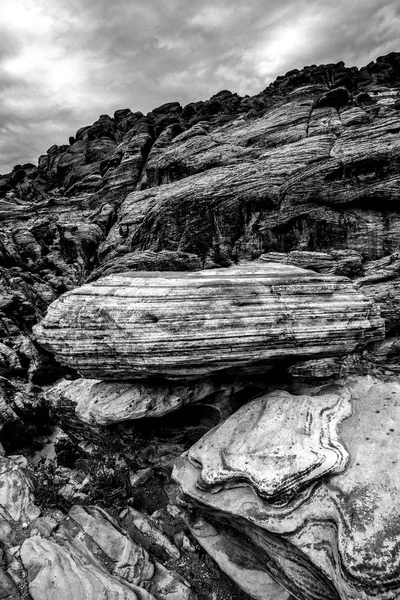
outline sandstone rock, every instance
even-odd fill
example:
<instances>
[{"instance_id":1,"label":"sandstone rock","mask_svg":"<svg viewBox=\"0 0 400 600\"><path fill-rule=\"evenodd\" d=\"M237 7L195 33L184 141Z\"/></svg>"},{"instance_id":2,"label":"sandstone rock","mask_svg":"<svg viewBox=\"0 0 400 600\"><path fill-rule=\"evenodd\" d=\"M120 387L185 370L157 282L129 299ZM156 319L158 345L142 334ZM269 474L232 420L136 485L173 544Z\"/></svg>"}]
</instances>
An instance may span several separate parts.
<instances>
[{"instance_id":1,"label":"sandstone rock","mask_svg":"<svg viewBox=\"0 0 400 600\"><path fill-rule=\"evenodd\" d=\"M177 102L164 105L145 115L122 109L80 129L67 145L51 147L36 167L31 164L18 165L0 181L0 369L10 380L0 379L0 420L5 451L19 443L36 418L45 419L40 389L24 382L48 384L69 374L30 339L32 327L41 319L48 305L66 291L103 276L126 271L198 271L258 258L318 271L323 274L307 295L293 293L294 286L257 305L246 278L248 308L235 304L244 298L235 291L216 297L225 269L194 278L212 277L216 285L202 288L212 303L200 294L181 304L159 296L143 303L128 335L124 337L127 299L106 294L106 314L90 295L88 311L84 310L78 362L90 377L125 379L104 383L75 382L53 402L53 414L74 440L100 443L117 418L132 419L127 395L114 392L127 379L152 376L195 378L220 367L240 375L241 368L261 385L257 390L274 389L277 376L289 375L284 388L292 392L355 372L379 373L389 378L399 372L399 248L400 220L398 210L400 53L392 53L360 69L339 63L292 69L254 97L243 98L224 89L208 100L181 107ZM297 507L289 517L283 508L273 533L259 530L220 507L215 510L253 540L231 565L228 548L235 545L225 529L208 539L210 551L235 576L247 555L252 565L264 561L270 572L300 598L386 597L397 594L398 574L388 559L394 534L389 524L378 540L365 540L378 522L395 510L395 500L370 524L368 510L376 488L365 486L366 492L347 482L349 496L330 487L344 481L344 474L366 468L352 453L344 473L319 479L310 495L325 491L324 510L313 504L302 525L281 533L288 519L296 520ZM59 589L74 596L147 594L110 575L105 566L113 564L77 525L69 526L57 525L41 529L53 561L60 546L72 586ZM184 434L186 443L231 413L233 403L254 397L254 388L229 398L225 378L212 382L220 391L183 410L193 420ZM154 415L187 401L187 390L177 395L175 386L153 382L155 388L135 396L135 415ZM23 573L17 573L19 537L28 533L0 507L0 538L14 544L9 570L25 596ZM167 440L152 453L145 446L137 464L168 472L172 459L184 446ZM39 600L57 595L50 582L53 575L41 556L30 571L32 589ZM351 540L363 550L370 545L377 562L353 564ZM100 555L100 587L86 588L85 571L96 559ZM325 274L356 277L357 292L341 279L329 294ZM371 571L384 560L388 570L371 593ZM179 596L176 580L156 565L157 577ZM65 345L65 357L75 356L77 338L66 337L55 342ZM220 594L216 568L204 595ZM93 388L112 394L112 402L94 402ZM383 340L383 325L366 297L379 304L387 336ZM117 434L130 433L139 425L120 423ZM340 425L339 438L350 422L357 433L354 415ZM258 570L245 574L249 581L263 581ZM306 479L292 505L309 489ZM242 488L213 494L216 499ZM260 322L267 326L264 335L258 335ZM76 390L85 391L76 406ZM380 456L383 448L376 442L374 452ZM256 518L266 513L264 500ZM365 400L375 395L364 389ZM7 580L0 580L8 595ZM358 501L349 509L351 496ZM327 504L333 509L325 519ZM145 384L135 381L136 391ZM270 360L278 352L280 362Z\"/></svg>"},{"instance_id":2,"label":"sandstone rock","mask_svg":"<svg viewBox=\"0 0 400 600\"><path fill-rule=\"evenodd\" d=\"M285 505L320 478L340 473L344 470L349 458L346 450L339 442L337 432L338 425L351 414L350 394L344 390L341 395L336 394L317 396L300 396L295 399L287 392L277 391L252 401L244 406L218 428L205 435L189 452L188 457L192 464L202 466L201 475L197 483L198 487L214 493L226 487L241 487L247 484L271 505Z\"/></svg>"},{"instance_id":3,"label":"sandstone rock","mask_svg":"<svg viewBox=\"0 0 400 600\"><path fill-rule=\"evenodd\" d=\"M21 549L21 557L29 578L29 592L34 600L52 600L56 597L60 600L75 600L80 597L89 600L97 600L101 598L108 600L155 600L152 595L110 574L102 563L84 548L68 544L62 545L51 539L45 539L39 536L33 536L24 542Z\"/></svg>"},{"instance_id":4,"label":"sandstone rock","mask_svg":"<svg viewBox=\"0 0 400 600\"><path fill-rule=\"evenodd\" d=\"M175 378L196 377L215 372L243 369L257 372L275 360L297 360L318 355L331 356L346 354L367 343L383 337L382 321L375 306L355 291L349 280L321 275L293 267L261 263L220 270L173 274L133 273L109 277L66 294L51 306L45 319L35 330L38 341L55 354L58 360L76 369L84 376L106 379L130 379L156 375Z\"/></svg>"},{"instance_id":5,"label":"sandstone rock","mask_svg":"<svg viewBox=\"0 0 400 600\"><path fill-rule=\"evenodd\" d=\"M53 408L55 414L60 413L63 405L73 405L77 419L89 425L100 425L104 426L133 419L159 417L180 408L189 403L206 401L210 398L214 401L224 398L230 399L243 388L243 385L233 381L220 383L207 380L196 382L190 385L178 385L162 383L109 382L94 380L81 379L72 381L64 380L48 391L46 396Z\"/></svg>"},{"instance_id":6,"label":"sandstone rock","mask_svg":"<svg viewBox=\"0 0 400 600\"><path fill-rule=\"evenodd\" d=\"M173 139L171 144L149 162L148 185L169 184L131 193L122 204L118 221L100 250L102 259L135 251L183 251L193 253L222 265L239 257L252 258L268 251L352 249L371 259L380 257L397 250L400 227L399 219L391 204L395 200L398 183L397 165L399 116L394 110L355 126L343 126L336 109L301 107L290 102L251 121L239 119L217 130L202 130L202 134L189 136L187 131ZM129 234L120 237L121 225ZM293 120L288 116L293 111Z\"/></svg>"},{"instance_id":7,"label":"sandstone rock","mask_svg":"<svg viewBox=\"0 0 400 600\"><path fill-rule=\"evenodd\" d=\"M126 600L197 600L186 581L177 574L171 572L149 556L147 552L130 537L107 512L97 507L84 507L75 505L70 511L67 517L56 511L53 516L37 519L31 528L30 537L23 542L21 549L21 560L28 574L29 592L34 600L50 599L68 600L74 598Z\"/></svg>"},{"instance_id":8,"label":"sandstone rock","mask_svg":"<svg viewBox=\"0 0 400 600\"><path fill-rule=\"evenodd\" d=\"M358 107L355 107L348 110L344 111L340 113L340 119L343 124L347 127L363 123L368 123L370 120L368 115L365 111Z\"/></svg>"},{"instance_id":9,"label":"sandstone rock","mask_svg":"<svg viewBox=\"0 0 400 600\"><path fill-rule=\"evenodd\" d=\"M29 476L26 472L18 463L18 457L10 457L0 456L0 478L1 482L0 491L0 522L7 521L13 528L28 523L40 515L40 508L34 505L33 489L33 485Z\"/></svg>"},{"instance_id":10,"label":"sandstone rock","mask_svg":"<svg viewBox=\"0 0 400 600\"><path fill-rule=\"evenodd\" d=\"M188 499L246 535L263 561L267 571L296 597L342 599L370 598L395 599L399 593L398 569L399 565L398 541L400 537L397 460L400 389L397 381L381 381L368 377L348 379L344 386L328 393L316 387L302 409L305 396L291 396L281 392L274 392L240 409L222 425L208 434L184 457L178 461L174 474ZM330 474L323 476L323 460L333 450L331 464L336 466ZM303 470L309 450L319 467ZM264 418L269 435L253 437L253 428L261 430ZM236 427L235 446L229 446L230 435ZM270 501L273 488L277 491L275 506ZM287 419L293 419L293 425L286 430ZM286 470L288 476L278 483L280 477ZM243 420L243 411L252 418ZM322 421L331 423L327 430ZM285 494L290 489L294 492L292 496ZM318 448L320 443L323 448L322 456ZM300 482L303 475L310 480ZM223 455L228 462L220 461Z\"/></svg>"},{"instance_id":11,"label":"sandstone rock","mask_svg":"<svg viewBox=\"0 0 400 600\"><path fill-rule=\"evenodd\" d=\"M90 279L95 280L101 277L114 273L122 273L126 271L190 271L201 270L204 263L197 255L179 251L168 251L164 250L159 252L148 251L140 252L128 252L120 256L108 255L107 257L98 268L94 270ZM125 232L124 228L121 224L120 234ZM128 226L125 233L129 233Z\"/></svg>"},{"instance_id":12,"label":"sandstone rock","mask_svg":"<svg viewBox=\"0 0 400 600\"><path fill-rule=\"evenodd\" d=\"M75 506L69 512L70 517L76 521L87 535L89 535L114 563L114 572L127 581L136 585L141 585L151 580L154 575L155 569L146 551L135 543L134 541L119 530L117 525L106 512L98 508Z\"/></svg>"},{"instance_id":13,"label":"sandstone rock","mask_svg":"<svg viewBox=\"0 0 400 600\"><path fill-rule=\"evenodd\" d=\"M357 252L353 250L333 250L329 253L296 250L288 253L269 252L260 256L260 260L267 262L276 262L313 270L319 273L329 273L337 275L353 276L359 274L362 268L362 256Z\"/></svg>"},{"instance_id":14,"label":"sandstone rock","mask_svg":"<svg viewBox=\"0 0 400 600\"><path fill-rule=\"evenodd\" d=\"M347 89L342 87L338 87L327 92L319 98L318 102L318 106L321 107L329 106L336 107L340 107L348 103L350 99L350 95Z\"/></svg>"},{"instance_id":15,"label":"sandstone rock","mask_svg":"<svg viewBox=\"0 0 400 600\"><path fill-rule=\"evenodd\" d=\"M4 344L0 342L0 375L4 376L17 373L22 371L22 367L19 360L17 353L8 347Z\"/></svg>"},{"instance_id":16,"label":"sandstone rock","mask_svg":"<svg viewBox=\"0 0 400 600\"><path fill-rule=\"evenodd\" d=\"M121 513L120 516L121 523L134 539L139 539L143 546L152 547L156 546L160 550L166 553L171 558L176 559L180 559L180 552L163 533L157 526L155 522L151 518L144 515L138 511L131 507L129 507Z\"/></svg>"},{"instance_id":17,"label":"sandstone rock","mask_svg":"<svg viewBox=\"0 0 400 600\"><path fill-rule=\"evenodd\" d=\"M218 564L221 569L242 589L252 598L256 600L290 600L290 594L270 577L266 571L263 560L256 556L250 545L237 540L233 535L227 532L219 532L210 524L203 519L198 519L189 525L192 534L206 551Z\"/></svg>"},{"instance_id":18,"label":"sandstone rock","mask_svg":"<svg viewBox=\"0 0 400 600\"><path fill-rule=\"evenodd\" d=\"M0 566L0 600L20 600L20 595L17 588L11 579L7 575Z\"/></svg>"}]
</instances>

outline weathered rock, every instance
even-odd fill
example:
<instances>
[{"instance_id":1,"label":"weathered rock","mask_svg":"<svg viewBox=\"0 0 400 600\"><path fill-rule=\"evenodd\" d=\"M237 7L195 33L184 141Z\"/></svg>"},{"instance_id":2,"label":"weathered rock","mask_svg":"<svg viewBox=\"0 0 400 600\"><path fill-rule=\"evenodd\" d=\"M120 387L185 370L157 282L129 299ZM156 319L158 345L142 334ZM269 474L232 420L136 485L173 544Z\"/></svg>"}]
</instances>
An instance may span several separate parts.
<instances>
[{"instance_id":1,"label":"weathered rock","mask_svg":"<svg viewBox=\"0 0 400 600\"><path fill-rule=\"evenodd\" d=\"M397 440L400 418L400 387L396 380L384 382L368 377L348 379L344 386L329 394L316 387L311 396L291 396L287 393L274 392L244 407L207 435L184 457L178 461L174 474L188 499L221 522L226 522L247 536L268 572L296 597L308 599L321 598L353 600L360 598L395 599L399 594L399 538L398 447ZM334 470L324 475L324 461L332 451ZM231 434L235 429L234 446L230 446ZM264 427L265 435L252 435ZM293 427L285 428L292 419ZM223 455L228 462L221 461Z\"/></svg>"},{"instance_id":2,"label":"weathered rock","mask_svg":"<svg viewBox=\"0 0 400 600\"><path fill-rule=\"evenodd\" d=\"M329 273L337 275L353 276L361 272L362 266L362 257L358 252L351 250L333 250L329 253L296 250L288 253L269 252L260 256L260 260L267 262L276 262L313 270L320 273Z\"/></svg>"},{"instance_id":3,"label":"weathered rock","mask_svg":"<svg viewBox=\"0 0 400 600\"><path fill-rule=\"evenodd\" d=\"M210 524L203 519L199 519L189 523L191 533L205 550L217 563L222 570L242 589L252 598L256 600L290 600L291 596L288 592L272 579L265 569L264 561L255 554L250 544L246 544L241 540L237 540L234 535L224 531L219 532Z\"/></svg>"},{"instance_id":4,"label":"weathered rock","mask_svg":"<svg viewBox=\"0 0 400 600\"><path fill-rule=\"evenodd\" d=\"M215 372L243 369L250 371L259 371L275 360L298 360L307 357L344 355L369 342L383 338L383 324L377 307L356 291L348 279L320 275L293 267L274 264L261 263L226 269L174 274L132 273L111 276L66 294L51 306L46 317L35 330L37 340L63 363L77 369L82 375L104 379L131 379L156 375L175 378L196 377Z\"/></svg>"},{"instance_id":5,"label":"weathered rock","mask_svg":"<svg viewBox=\"0 0 400 600\"><path fill-rule=\"evenodd\" d=\"M170 145L149 160L147 179L141 183L154 187L131 193L122 204L118 220L100 249L101 260L107 262L107 273L112 266L107 257L121 257L134 251L185 251L226 266L228 260L254 257L269 251L307 250L329 252L333 249L351 249L370 259L378 258L397 250L400 227L398 215L394 209L398 184L398 132L400 125L398 112L391 109L355 124L360 115L344 111L344 126L335 108L312 108L309 104L291 101L252 120L239 119L216 130L204 128L197 132L187 131L174 138Z\"/></svg>"},{"instance_id":6,"label":"weathered rock","mask_svg":"<svg viewBox=\"0 0 400 600\"><path fill-rule=\"evenodd\" d=\"M11 579L7 575L0 566L0 600L19 600L20 596L17 588Z\"/></svg>"},{"instance_id":7,"label":"weathered rock","mask_svg":"<svg viewBox=\"0 0 400 600\"><path fill-rule=\"evenodd\" d=\"M285 505L298 496L303 489L308 488L319 478L341 473L348 462L348 454L338 440L337 429L340 423L351 414L350 394L345 389L341 395L301 396L295 398L287 392L282 391L272 392L245 405L218 428L205 435L189 452L188 457L193 464L202 466L201 475L197 483L198 487L214 493L226 487L240 487L247 484L271 505Z\"/></svg>"},{"instance_id":8,"label":"weathered rock","mask_svg":"<svg viewBox=\"0 0 400 600\"><path fill-rule=\"evenodd\" d=\"M69 513L70 517L76 521L85 532L103 551L114 563L113 572L130 583L137 585L145 584L153 578L156 569L150 560L146 551L135 543L131 538L120 531L116 522L104 511L98 508L92 507L88 507L74 506Z\"/></svg>"},{"instance_id":9,"label":"weathered rock","mask_svg":"<svg viewBox=\"0 0 400 600\"><path fill-rule=\"evenodd\" d=\"M0 529L1 539L5 540L16 528L25 527L32 521L40 515L41 509L34 504L33 487L32 481L23 466L27 466L25 457L17 456L10 457L0 456Z\"/></svg>"},{"instance_id":10,"label":"weathered rock","mask_svg":"<svg viewBox=\"0 0 400 600\"><path fill-rule=\"evenodd\" d=\"M62 405L73 405L77 419L89 425L108 425L129 420L161 416L178 409L189 403L206 401L210 399L214 401L225 399L230 400L243 388L243 384L236 382L214 382L210 380L206 380L187 385L178 385L163 383L108 382L95 380L80 379L75 381L64 380L49 390L46 395L53 408L55 414L61 412Z\"/></svg>"},{"instance_id":11,"label":"weathered rock","mask_svg":"<svg viewBox=\"0 0 400 600\"><path fill-rule=\"evenodd\" d=\"M0 417L5 452L25 444L34 421L48 419L40 389L25 383L48 384L69 374L31 339L31 330L57 296L90 280L125 271L198 271L256 258L356 279L357 292L344 280L321 277L305 295L287 289L258 305L247 278L239 291L219 285L227 272L178 277L186 281L213 279L215 286L205 285L191 300L175 301L172 296L146 299L127 329L124 293L88 299L88 309L83 309L82 339L67 337L56 340L58 350L63 343L67 362L79 350L77 361L90 377L138 378L152 376L193 378L219 369L253 373L239 399L246 402L260 390L275 389L277 377L290 376L281 385L291 391L360 371L388 375L399 372L400 285L398 189L399 185L399 121L400 53L391 53L360 69L339 63L292 69L254 97L243 98L224 89L208 100L182 106L170 102L145 115L122 109L78 130L65 146L52 146L36 165L18 165L0 180L0 377ZM357 502L354 511L332 485L344 481L344 473L318 479L310 496L322 489L337 512L312 506L297 534L281 532L289 517L283 508L273 534L257 530L242 519L242 531L254 540L242 551L240 538L236 564L228 552L234 538L224 529L202 542L231 575L255 585L249 593L258 594L260 580L274 593L257 566L262 563L299 598L371 597L372 563L360 562L351 584L343 584L353 578L351 539L360 548L371 531L370 497L377 498L373 486L364 495L346 482ZM187 402L189 385L154 382L153 390L136 380L132 407L133 382L90 383L83 381L61 384L52 404L53 416L87 452L117 429L121 444L132 434L141 439L138 422L113 425L117 420L158 414ZM60 546L68 574L59 590L74 597L147 595L111 575L105 565L115 564L101 554L78 525L59 525L60 515L52 526L40 530L54 562ZM154 474L169 471L174 457L205 430L230 414L233 405L221 377L216 395L201 396L204 383L193 384L203 400L176 414L177 429L185 422L180 443L170 440L160 424L173 421L176 416L153 419L149 427L163 431L164 441L146 448L126 474L127 482L137 468L151 464L155 472L145 484L151 490ZM26 590L16 547L28 532L1 507L0 537L16 544L7 567L25 598ZM30 570L32 591L40 599L57 595L51 580L54 574L41 556ZM229 597L216 568L207 582L201 565L196 577L205 596ZM367 541L378 564L397 550L389 524L377 544ZM64 496L85 499L84 479L74 469L62 482ZM387 560L389 579L381 578L374 596L386 599L391 584L395 596L398 574ZM100 587L91 588L84 571L101 555ZM180 553L190 581L203 555ZM345 474L366 467L351 453ZM383 325L366 297L379 304L387 337L382 339ZM217 512L240 529L239 517L229 516L220 505ZM255 569L238 576L246 556ZM302 498L309 485L306 474L295 499ZM357 433L354 415L339 426L342 432L350 422ZM9 597L14 593L0 573L1 583ZM258 367L263 374L271 367L267 377L252 377ZM216 492L215 500L240 489ZM387 516L396 507L389 498ZM266 513L264 500L256 518ZM144 284L150 290L158 275ZM261 385L247 393L256 378ZM380 457L383 448L376 442L375 451ZM369 532L361 531L361 515ZM230 597L242 597L236 587ZM170 589L179 594L172 577ZM73 297L84 303L81 291ZM189 427L183 415L192 415ZM72 460L65 447L63 457Z\"/></svg>"},{"instance_id":12,"label":"weathered rock","mask_svg":"<svg viewBox=\"0 0 400 600\"><path fill-rule=\"evenodd\" d=\"M48 539L38 536L33 536L25 541L21 549L21 558L28 573L29 583L29 592L34 600L53 600L57 598L61 600L75 600L80 597L89 600L97 600L101 598L108 600L155 600L152 595L110 574L106 568L87 548L65 542L61 545L59 540Z\"/></svg>"},{"instance_id":13,"label":"weathered rock","mask_svg":"<svg viewBox=\"0 0 400 600\"><path fill-rule=\"evenodd\" d=\"M198 255L177 251L162 251L158 252L148 251L142 252L129 252L120 256L108 255L106 260L94 270L90 279L97 279L101 276L105 276L114 273L121 273L132 270L137 271L194 271L199 270L203 267L204 263ZM124 235L125 228L121 224L121 231ZM126 232L128 235L128 228Z\"/></svg>"},{"instance_id":14,"label":"weathered rock","mask_svg":"<svg viewBox=\"0 0 400 600\"><path fill-rule=\"evenodd\" d=\"M152 548L156 547L160 551L167 554L168 558L180 559L180 552L163 533L152 519L148 517L131 507L128 507L119 515L121 523L133 538L138 540L145 547Z\"/></svg>"},{"instance_id":15,"label":"weathered rock","mask_svg":"<svg viewBox=\"0 0 400 600\"><path fill-rule=\"evenodd\" d=\"M179 576L175 576L156 561L151 560L146 550L134 542L130 537L107 512L97 507L73 506L67 519L60 518L51 526L40 526L32 531L32 535L22 544L21 557L24 565L28 572L29 590L34 600L41 598L58 598L62 600L72 598L108 598L140 600L195 600L195 596L185 582Z\"/></svg>"}]
</instances>

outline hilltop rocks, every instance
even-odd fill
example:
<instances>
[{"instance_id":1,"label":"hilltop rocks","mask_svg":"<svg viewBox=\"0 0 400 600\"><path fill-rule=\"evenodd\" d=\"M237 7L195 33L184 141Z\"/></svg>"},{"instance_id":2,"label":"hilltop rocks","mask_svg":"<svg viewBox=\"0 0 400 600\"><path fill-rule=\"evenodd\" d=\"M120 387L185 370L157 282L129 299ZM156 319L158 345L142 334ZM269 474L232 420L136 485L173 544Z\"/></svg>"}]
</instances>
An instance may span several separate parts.
<instances>
[{"instance_id":1,"label":"hilltop rocks","mask_svg":"<svg viewBox=\"0 0 400 600\"><path fill-rule=\"evenodd\" d=\"M341 107L345 105L349 102L350 98L349 92L346 88L342 87L337 87L322 95L318 100L318 107L324 107L329 106L337 108Z\"/></svg>"},{"instance_id":2,"label":"hilltop rocks","mask_svg":"<svg viewBox=\"0 0 400 600\"><path fill-rule=\"evenodd\" d=\"M56 423L62 431L47 438L45 454L56 438L57 465L36 464L31 482L22 457L0 457L0 598L71 599L193 600L189 580L200 600L242 600L245 593L256 599L287 600L393 600L400 596L398 446L400 325L400 218L398 208L400 173L400 53L391 53L359 70L340 63L292 69L256 96L243 98L224 89L207 100L186 105L166 103L145 115L124 108L77 131L64 146L52 146L36 165L22 164L0 178L0 426L5 452L28 447L43 425ZM184 493L183 503L170 479L174 459L194 445L177 463L175 475ZM374 373L386 380L348 379L349 374ZM113 516L98 507L70 507L73 502L93 502L109 508ZM187 508L185 536L181 510L167 500ZM33 494L46 510L40 519ZM244 590L227 581L216 564ZM191 535L216 562L208 560ZM31 335L50 304L47 316Z\"/></svg>"},{"instance_id":3,"label":"hilltop rocks","mask_svg":"<svg viewBox=\"0 0 400 600\"><path fill-rule=\"evenodd\" d=\"M107 380L126 380L154 376L170 378L194 378L217 372L232 371L260 372L278 360L295 361L309 357L344 355L369 342L383 338L383 324L376 306L356 291L348 279L314 273L286 265L258 263L224 269L187 273L130 273L110 276L67 293L50 306L46 318L35 329L36 339L47 349L54 353L60 362L76 369L82 376Z\"/></svg>"},{"instance_id":4,"label":"hilltop rocks","mask_svg":"<svg viewBox=\"0 0 400 600\"><path fill-rule=\"evenodd\" d=\"M290 99L253 119L239 119L216 129L202 124L175 136L166 147L152 147L139 188L127 196L121 207L118 220L99 249L101 264L97 274L107 272L127 254L146 251L163 251L192 253L222 266L239 259L252 259L266 252L353 250L370 260L380 258L397 250L400 227L399 217L395 209L399 176L398 164L400 120L399 114L389 106L372 113L372 109L350 108L339 111L332 107L314 108L312 99Z\"/></svg>"},{"instance_id":5,"label":"hilltop rocks","mask_svg":"<svg viewBox=\"0 0 400 600\"><path fill-rule=\"evenodd\" d=\"M174 476L181 486L187 501L222 524L226 523L246 536L253 549L248 555L262 561L263 568L295 596L309 600L317 598L352 600L359 598L393 600L400 594L399 573L399 487L397 466L399 458L400 390L398 382L382 382L369 377L347 380L342 387L309 389L308 395L294 396L282 391L273 392L251 402L203 437L176 465ZM229 544L224 544L225 552L230 553Z\"/></svg>"}]
</instances>

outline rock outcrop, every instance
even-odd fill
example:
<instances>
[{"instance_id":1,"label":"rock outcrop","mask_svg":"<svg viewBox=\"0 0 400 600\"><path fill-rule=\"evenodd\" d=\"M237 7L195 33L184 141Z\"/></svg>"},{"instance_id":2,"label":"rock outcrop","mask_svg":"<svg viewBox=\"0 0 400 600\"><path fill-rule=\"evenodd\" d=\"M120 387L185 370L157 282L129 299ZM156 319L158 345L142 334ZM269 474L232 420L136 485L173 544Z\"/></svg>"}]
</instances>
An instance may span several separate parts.
<instances>
[{"instance_id":1,"label":"rock outcrop","mask_svg":"<svg viewBox=\"0 0 400 600\"><path fill-rule=\"evenodd\" d=\"M360 69L339 63L293 69L251 98L223 90L207 100L182 106L172 101L144 115L124 108L78 130L65 146L53 146L34 164L18 165L0 180L0 431L6 457L0 455L0 598L67 599L82 597L149 600L269 598L273 600L393 600L400 595L397 459L400 282L398 189L400 178L400 53L391 53ZM39 435L57 464L34 455ZM171 483L172 462L185 451L174 470L183 495Z\"/></svg>"},{"instance_id":2,"label":"rock outcrop","mask_svg":"<svg viewBox=\"0 0 400 600\"><path fill-rule=\"evenodd\" d=\"M189 502L220 524L227 523L245 536L253 546L252 556L263 557L262 566L296 597L308 600L316 598L343 599L369 598L393 599L398 597L400 588L398 546L400 538L399 519L398 466L399 385L396 380L384 382L365 377L348 380L338 388L310 389L307 395L295 396L283 391L272 392L247 404L224 423L204 436L177 464L174 474ZM224 549L229 555L229 544Z\"/></svg>"},{"instance_id":3,"label":"rock outcrop","mask_svg":"<svg viewBox=\"0 0 400 600\"><path fill-rule=\"evenodd\" d=\"M62 363L74 368L83 376L109 380L126 380L152 376L175 378L200 377L218 372L243 370L256 373L279 360L295 361L310 357L345 355L366 344L383 337L383 324L376 306L356 291L348 279L319 275L306 270L276 264L260 263L225 269L173 274L135 273L111 276L69 292L52 304L45 319L35 329L36 339Z\"/></svg>"}]
</instances>

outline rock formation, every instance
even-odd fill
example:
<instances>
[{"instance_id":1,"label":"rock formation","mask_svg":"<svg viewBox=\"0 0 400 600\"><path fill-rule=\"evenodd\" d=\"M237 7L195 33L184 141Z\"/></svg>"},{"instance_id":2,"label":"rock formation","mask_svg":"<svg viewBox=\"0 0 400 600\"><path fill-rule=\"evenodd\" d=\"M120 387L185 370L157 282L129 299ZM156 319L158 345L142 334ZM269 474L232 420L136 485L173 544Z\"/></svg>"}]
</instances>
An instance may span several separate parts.
<instances>
[{"instance_id":1,"label":"rock formation","mask_svg":"<svg viewBox=\"0 0 400 600\"><path fill-rule=\"evenodd\" d=\"M383 338L383 325L376 306L356 291L348 279L317 275L311 271L275 264L254 264L193 273L155 274L141 272L108 277L70 292L51 305L46 317L35 329L36 339L62 363L74 368L83 376L109 380L125 380L154 376L172 378L200 377L218 372L243 370L257 373L277 361L349 354L369 342Z\"/></svg>"},{"instance_id":2,"label":"rock formation","mask_svg":"<svg viewBox=\"0 0 400 600\"><path fill-rule=\"evenodd\" d=\"M399 537L398 446L396 439L400 422L398 381L381 382L370 377L348 379L344 385L328 393L320 389L311 389L308 396L294 396L282 391L270 393L251 402L205 436L177 464L174 474L185 494L199 510L222 524L226 523L245 534L253 549L251 555L262 557L263 569L279 580L296 598L323 598L347 600L361 598L397 599L400 591L398 541ZM231 552L227 543L224 550Z\"/></svg>"},{"instance_id":3,"label":"rock formation","mask_svg":"<svg viewBox=\"0 0 400 600\"><path fill-rule=\"evenodd\" d=\"M166 384L162 382L121 382L90 380L82 378L77 380L62 380L47 392L46 397L53 407L56 415L63 406L73 405L76 416L80 421L88 425L99 425L103 426L135 419L161 417L190 403L203 402L209 399L216 404L224 400L229 404L235 395L243 388L243 384L237 381L231 381L229 386L226 382L218 382L211 379L205 379L188 384Z\"/></svg>"},{"instance_id":4,"label":"rock formation","mask_svg":"<svg viewBox=\"0 0 400 600\"><path fill-rule=\"evenodd\" d=\"M16 165L11 173L0 176L0 390L0 534L0 598L30 600L84 598L238 600L269 598L273 600L393 600L400 595L397 462L400 278L399 211L400 53L390 53L360 69L339 63L293 69L251 98L223 90L207 100L188 104L169 102L146 115L123 108L79 129L64 146L53 146L34 164Z\"/></svg>"}]
</instances>

